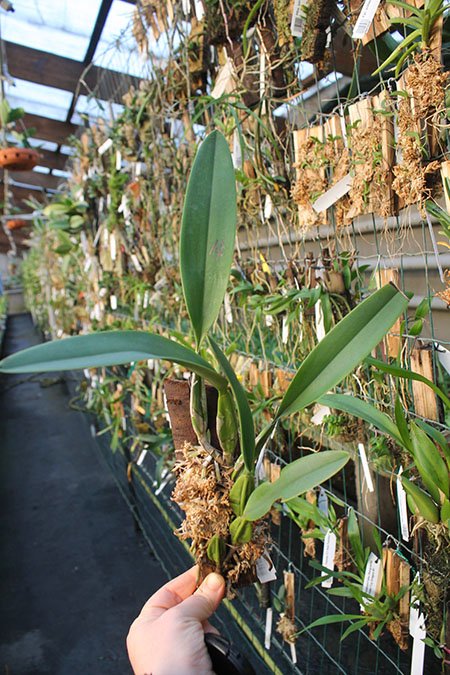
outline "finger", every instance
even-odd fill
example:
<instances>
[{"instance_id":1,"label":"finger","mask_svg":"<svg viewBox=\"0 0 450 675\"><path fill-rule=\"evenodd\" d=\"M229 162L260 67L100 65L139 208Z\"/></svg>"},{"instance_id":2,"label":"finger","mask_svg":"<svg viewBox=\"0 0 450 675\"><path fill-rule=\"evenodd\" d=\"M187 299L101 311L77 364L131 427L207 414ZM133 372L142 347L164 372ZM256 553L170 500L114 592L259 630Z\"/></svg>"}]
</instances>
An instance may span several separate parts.
<instances>
[{"instance_id":1,"label":"finger","mask_svg":"<svg viewBox=\"0 0 450 675\"><path fill-rule=\"evenodd\" d=\"M170 608L174 607L190 596L191 596L197 586L198 574L198 566L194 567L170 581L157 591L145 604L141 612L141 617L147 620L155 620Z\"/></svg>"},{"instance_id":2,"label":"finger","mask_svg":"<svg viewBox=\"0 0 450 675\"><path fill-rule=\"evenodd\" d=\"M222 576L215 573L211 573L206 578L194 594L175 607L173 611L185 618L192 618L202 622L209 618L218 607L224 595L225 589L225 582Z\"/></svg>"}]
</instances>

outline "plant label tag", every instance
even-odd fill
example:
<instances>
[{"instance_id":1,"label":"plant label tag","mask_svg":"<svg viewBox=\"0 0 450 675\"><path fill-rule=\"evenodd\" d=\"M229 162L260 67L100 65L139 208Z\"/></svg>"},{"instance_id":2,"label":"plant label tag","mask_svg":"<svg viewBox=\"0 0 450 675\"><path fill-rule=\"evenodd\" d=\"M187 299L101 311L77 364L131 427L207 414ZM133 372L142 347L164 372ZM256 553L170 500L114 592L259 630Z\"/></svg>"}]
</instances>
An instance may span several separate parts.
<instances>
[{"instance_id":1,"label":"plant label tag","mask_svg":"<svg viewBox=\"0 0 450 675\"><path fill-rule=\"evenodd\" d=\"M194 4L196 17L198 21L201 21L203 17L205 12L204 11L203 5L201 0L194 0Z\"/></svg>"},{"instance_id":2,"label":"plant label tag","mask_svg":"<svg viewBox=\"0 0 450 675\"><path fill-rule=\"evenodd\" d=\"M217 99L221 98L224 94L232 92L235 87L235 79L236 75L234 71L234 66L231 59L227 58L225 63L219 71L215 81L214 86L210 94L211 98Z\"/></svg>"},{"instance_id":3,"label":"plant label tag","mask_svg":"<svg viewBox=\"0 0 450 675\"><path fill-rule=\"evenodd\" d=\"M264 644L266 650L269 650L271 645L272 626L273 620L273 609L269 606L266 611L265 633Z\"/></svg>"},{"instance_id":4,"label":"plant label tag","mask_svg":"<svg viewBox=\"0 0 450 675\"><path fill-rule=\"evenodd\" d=\"M294 6L291 23L291 32L292 36L297 37L302 37L304 22L303 5L306 4L303 0L295 0Z\"/></svg>"},{"instance_id":5,"label":"plant label tag","mask_svg":"<svg viewBox=\"0 0 450 675\"><path fill-rule=\"evenodd\" d=\"M96 429L94 424L92 424L91 423L90 428L91 437L94 438L96 437Z\"/></svg>"},{"instance_id":6,"label":"plant label tag","mask_svg":"<svg viewBox=\"0 0 450 675\"><path fill-rule=\"evenodd\" d=\"M406 493L403 487L401 480L401 475L403 471L402 465L400 467L396 481L397 497L398 505L401 531L402 539L407 542L409 541L409 532L408 521L407 506Z\"/></svg>"},{"instance_id":7,"label":"plant label tag","mask_svg":"<svg viewBox=\"0 0 450 675\"><path fill-rule=\"evenodd\" d=\"M296 647L294 643L290 643L291 659L293 663L293 664L297 664L297 658Z\"/></svg>"},{"instance_id":8,"label":"plant label tag","mask_svg":"<svg viewBox=\"0 0 450 675\"><path fill-rule=\"evenodd\" d=\"M315 404L313 411L313 415L310 421L315 425L321 425L327 416L331 415L331 409L327 406L320 404Z\"/></svg>"},{"instance_id":9,"label":"plant label tag","mask_svg":"<svg viewBox=\"0 0 450 675\"><path fill-rule=\"evenodd\" d=\"M272 561L266 552L266 554L260 557L256 562L256 572L258 579L261 583L266 583L277 580L277 576L275 568Z\"/></svg>"},{"instance_id":10,"label":"plant label tag","mask_svg":"<svg viewBox=\"0 0 450 675\"><path fill-rule=\"evenodd\" d=\"M378 596L381 590L382 578L382 561L372 551L369 556L365 571L362 591L374 598ZM365 598L360 608L364 611L364 605L369 602L369 599Z\"/></svg>"},{"instance_id":11,"label":"plant label tag","mask_svg":"<svg viewBox=\"0 0 450 675\"><path fill-rule=\"evenodd\" d=\"M137 461L137 465L140 466L142 465L144 461L148 451L149 450L145 449L140 453L138 460Z\"/></svg>"},{"instance_id":12,"label":"plant label tag","mask_svg":"<svg viewBox=\"0 0 450 675\"><path fill-rule=\"evenodd\" d=\"M376 12L380 3L380 0L366 0L361 10L353 30L352 39L362 39L368 31L374 18Z\"/></svg>"},{"instance_id":13,"label":"plant label tag","mask_svg":"<svg viewBox=\"0 0 450 675\"><path fill-rule=\"evenodd\" d=\"M348 137L346 123L345 115L343 106L341 106L339 112L339 118L341 130L342 138L344 145L345 148L348 148Z\"/></svg>"},{"instance_id":14,"label":"plant label tag","mask_svg":"<svg viewBox=\"0 0 450 675\"><path fill-rule=\"evenodd\" d=\"M439 361L445 370L450 374L450 351L441 345L435 342L435 346L437 353Z\"/></svg>"},{"instance_id":15,"label":"plant label tag","mask_svg":"<svg viewBox=\"0 0 450 675\"><path fill-rule=\"evenodd\" d=\"M328 517L329 512L328 497L323 487L320 487L317 502L318 509L326 516L324 517Z\"/></svg>"},{"instance_id":16,"label":"plant label tag","mask_svg":"<svg viewBox=\"0 0 450 675\"><path fill-rule=\"evenodd\" d=\"M232 157L233 165L235 169L241 169L243 161L242 152L240 141L239 133L237 129L235 129L233 135L233 148Z\"/></svg>"},{"instance_id":17,"label":"plant label tag","mask_svg":"<svg viewBox=\"0 0 450 675\"><path fill-rule=\"evenodd\" d=\"M312 204L313 209L318 213L325 211L341 198L347 194L351 188L353 179L349 172L348 174L338 181L328 190L323 194L314 202Z\"/></svg>"},{"instance_id":18,"label":"plant label tag","mask_svg":"<svg viewBox=\"0 0 450 675\"><path fill-rule=\"evenodd\" d=\"M374 492L374 487L372 478L369 466L366 452L365 447L363 443L358 443L358 449L364 475L368 491L372 493Z\"/></svg>"},{"instance_id":19,"label":"plant label tag","mask_svg":"<svg viewBox=\"0 0 450 675\"><path fill-rule=\"evenodd\" d=\"M112 310L116 310L117 308L117 298L114 294L110 296L110 306Z\"/></svg>"},{"instance_id":20,"label":"plant label tag","mask_svg":"<svg viewBox=\"0 0 450 675\"><path fill-rule=\"evenodd\" d=\"M119 171L121 170L122 164L122 154L120 150L117 150L116 153L116 170Z\"/></svg>"},{"instance_id":21,"label":"plant label tag","mask_svg":"<svg viewBox=\"0 0 450 675\"><path fill-rule=\"evenodd\" d=\"M137 272L142 272L143 270L143 269L136 255L137 254L132 253L130 257Z\"/></svg>"},{"instance_id":22,"label":"plant label tag","mask_svg":"<svg viewBox=\"0 0 450 675\"><path fill-rule=\"evenodd\" d=\"M336 548L337 538L335 534L331 530L327 530L324 541L323 549L322 562L322 566L332 571L334 570L334 561ZM325 580L320 583L323 588L330 588L333 584L333 577L323 579Z\"/></svg>"},{"instance_id":23,"label":"plant label tag","mask_svg":"<svg viewBox=\"0 0 450 675\"><path fill-rule=\"evenodd\" d=\"M182 6L183 12L185 16L189 16L190 14L190 0L182 0Z\"/></svg>"},{"instance_id":24,"label":"plant label tag","mask_svg":"<svg viewBox=\"0 0 450 675\"><path fill-rule=\"evenodd\" d=\"M282 342L283 344L287 344L289 336L289 326L286 314L284 317L283 315L282 326Z\"/></svg>"},{"instance_id":25,"label":"plant label tag","mask_svg":"<svg viewBox=\"0 0 450 675\"><path fill-rule=\"evenodd\" d=\"M423 624L422 616L420 612L420 603L418 598L413 590L411 594L410 608L409 623L409 632L412 637L414 637L416 633L419 621ZM416 584L420 584L420 575L418 571L414 579L414 587Z\"/></svg>"},{"instance_id":26,"label":"plant label tag","mask_svg":"<svg viewBox=\"0 0 450 675\"><path fill-rule=\"evenodd\" d=\"M272 327L274 322L273 316L269 314L265 316L265 323L267 327Z\"/></svg>"},{"instance_id":27,"label":"plant label tag","mask_svg":"<svg viewBox=\"0 0 450 675\"><path fill-rule=\"evenodd\" d=\"M425 643L423 641L426 637L426 630L425 630L424 621L422 624L418 624L416 630L413 640L413 645L411 663L411 675L422 675L424 670Z\"/></svg>"},{"instance_id":28,"label":"plant label tag","mask_svg":"<svg viewBox=\"0 0 450 675\"><path fill-rule=\"evenodd\" d=\"M324 338L326 334L325 330L324 317L323 313L321 300L319 299L314 306L315 310L315 314L316 334L318 342L320 342Z\"/></svg>"},{"instance_id":29,"label":"plant label tag","mask_svg":"<svg viewBox=\"0 0 450 675\"><path fill-rule=\"evenodd\" d=\"M265 449L265 445L261 450L259 454L255 469L255 484L256 486L261 482L268 478L265 467L264 462L266 447Z\"/></svg>"},{"instance_id":30,"label":"plant label tag","mask_svg":"<svg viewBox=\"0 0 450 675\"><path fill-rule=\"evenodd\" d=\"M110 250L111 260L115 262L117 255L117 247L115 234L111 231L109 240L110 246Z\"/></svg>"},{"instance_id":31,"label":"plant label tag","mask_svg":"<svg viewBox=\"0 0 450 675\"><path fill-rule=\"evenodd\" d=\"M224 297L224 308L226 321L230 324L234 323L233 322L233 316L231 306L230 297L228 293L226 293Z\"/></svg>"},{"instance_id":32,"label":"plant label tag","mask_svg":"<svg viewBox=\"0 0 450 675\"><path fill-rule=\"evenodd\" d=\"M142 172L142 162L138 161L135 165L135 176L137 177L141 176Z\"/></svg>"},{"instance_id":33,"label":"plant label tag","mask_svg":"<svg viewBox=\"0 0 450 675\"><path fill-rule=\"evenodd\" d=\"M101 156L107 152L113 145L113 140L109 137L98 149L98 154Z\"/></svg>"},{"instance_id":34,"label":"plant label tag","mask_svg":"<svg viewBox=\"0 0 450 675\"><path fill-rule=\"evenodd\" d=\"M266 194L265 198L264 207L264 217L267 221L271 218L273 211L273 203L270 195Z\"/></svg>"}]
</instances>

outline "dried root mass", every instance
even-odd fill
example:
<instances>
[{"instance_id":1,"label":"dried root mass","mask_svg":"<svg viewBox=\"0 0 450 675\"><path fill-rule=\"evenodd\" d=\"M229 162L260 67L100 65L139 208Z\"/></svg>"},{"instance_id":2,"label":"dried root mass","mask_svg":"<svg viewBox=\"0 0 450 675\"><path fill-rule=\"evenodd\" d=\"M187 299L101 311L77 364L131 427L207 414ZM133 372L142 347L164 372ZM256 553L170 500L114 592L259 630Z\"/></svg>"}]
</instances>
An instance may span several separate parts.
<instances>
[{"instance_id":1,"label":"dried root mass","mask_svg":"<svg viewBox=\"0 0 450 675\"><path fill-rule=\"evenodd\" d=\"M231 478L232 468L221 466L211 460L210 456L200 447L195 447L186 443L183 450L183 456L173 468L178 478L171 498L185 512L185 519L176 533L181 540L192 540L191 550L200 568L201 578L213 570L223 575L227 584L227 597L232 598L237 587L256 581L256 562L263 555L268 544L268 528L264 520L254 523L252 539L248 543L235 545L231 545L229 531L230 523L235 517L230 504L229 495L233 482ZM220 565L217 565L208 558L207 551L208 545L213 535L218 535L225 541L225 554Z\"/></svg>"}]
</instances>

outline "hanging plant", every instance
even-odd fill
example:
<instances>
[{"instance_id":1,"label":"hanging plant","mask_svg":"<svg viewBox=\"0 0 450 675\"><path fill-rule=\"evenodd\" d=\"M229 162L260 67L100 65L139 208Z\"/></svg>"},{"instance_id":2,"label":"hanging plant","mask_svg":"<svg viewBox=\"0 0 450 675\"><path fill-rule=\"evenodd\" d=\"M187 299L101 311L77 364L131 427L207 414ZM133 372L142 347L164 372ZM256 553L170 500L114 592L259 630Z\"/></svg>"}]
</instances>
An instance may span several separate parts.
<instances>
[{"instance_id":1,"label":"hanging plant","mask_svg":"<svg viewBox=\"0 0 450 675\"><path fill-rule=\"evenodd\" d=\"M10 147L6 147L0 148L0 167L12 171L24 171L33 169L39 163L40 155L38 151L31 148L28 139L35 134L35 128L25 129L22 122L25 112L23 108L11 108L5 98L0 105L0 118L2 128L13 136L18 145L12 143Z\"/></svg>"}]
</instances>

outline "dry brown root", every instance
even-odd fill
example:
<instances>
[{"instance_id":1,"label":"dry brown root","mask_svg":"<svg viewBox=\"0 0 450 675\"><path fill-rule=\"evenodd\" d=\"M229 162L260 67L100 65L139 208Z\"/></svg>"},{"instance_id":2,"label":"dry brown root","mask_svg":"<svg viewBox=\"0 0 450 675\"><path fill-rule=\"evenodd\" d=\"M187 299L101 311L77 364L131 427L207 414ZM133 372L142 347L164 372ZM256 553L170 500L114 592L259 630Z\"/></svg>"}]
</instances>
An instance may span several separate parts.
<instances>
[{"instance_id":1,"label":"dry brown root","mask_svg":"<svg viewBox=\"0 0 450 675\"><path fill-rule=\"evenodd\" d=\"M254 522L252 539L248 543L236 545L230 544L229 526L235 516L230 505L229 494L234 482L230 479L234 468L220 466L212 460L203 448L186 443L183 449L183 458L177 461L174 468L177 478L172 497L173 501L185 512L185 518L176 534L181 540L192 540L191 550L200 569L200 578L212 571L216 571L223 575L227 584L227 597L232 598L237 587L251 583L256 580L256 562L262 556L269 543L268 527L265 521ZM208 558L207 551L208 544L214 535L219 535L226 543L226 552L222 563L218 566Z\"/></svg>"},{"instance_id":2,"label":"dry brown root","mask_svg":"<svg viewBox=\"0 0 450 675\"><path fill-rule=\"evenodd\" d=\"M394 176L393 189L402 200L404 205L418 204L424 216L423 202L432 196L433 184L441 164L437 161L425 162L422 143L426 143L427 135L435 133L434 126L444 107L445 91L448 81L449 74L443 71L441 64L425 51L415 57L414 62L407 70L404 77L405 87L408 97L402 99L399 105L398 122L399 137L398 144L402 155L401 163L393 167Z\"/></svg>"},{"instance_id":3,"label":"dry brown root","mask_svg":"<svg viewBox=\"0 0 450 675\"><path fill-rule=\"evenodd\" d=\"M402 622L400 618L396 617L391 621L387 623L387 628L391 634L395 641L402 651L408 650L409 644L408 631L408 627Z\"/></svg>"},{"instance_id":4,"label":"dry brown root","mask_svg":"<svg viewBox=\"0 0 450 675\"><path fill-rule=\"evenodd\" d=\"M278 621L276 628L277 632L281 634L284 640L290 644L295 644L296 639L297 629L295 624L289 617L282 613Z\"/></svg>"}]
</instances>

